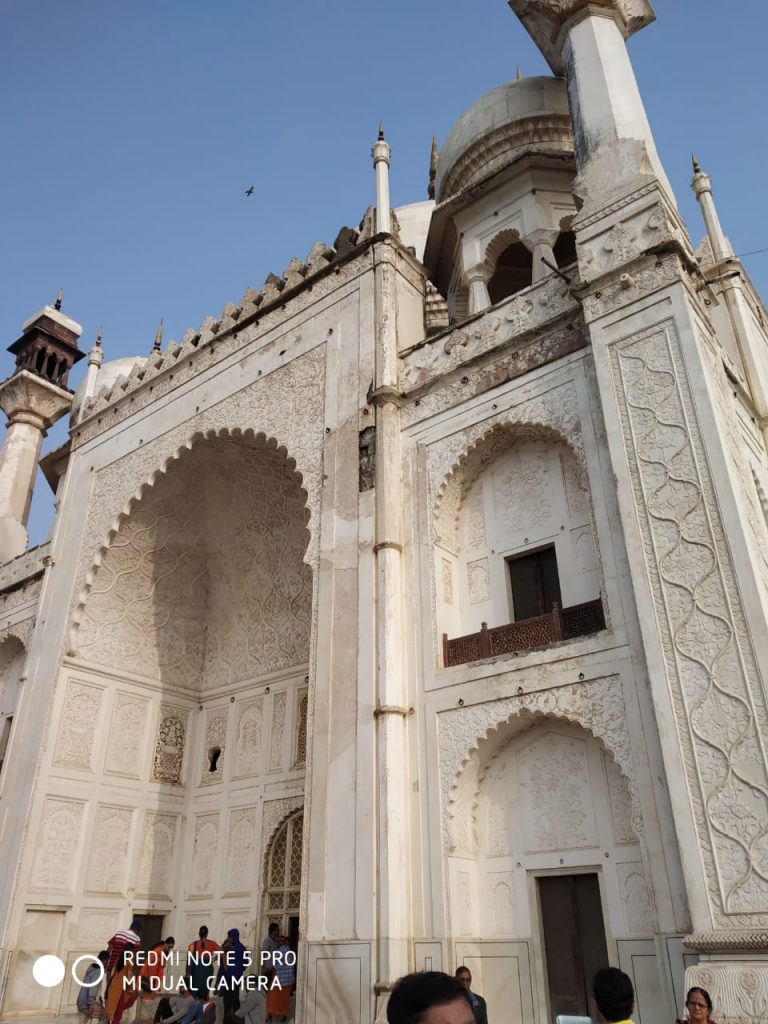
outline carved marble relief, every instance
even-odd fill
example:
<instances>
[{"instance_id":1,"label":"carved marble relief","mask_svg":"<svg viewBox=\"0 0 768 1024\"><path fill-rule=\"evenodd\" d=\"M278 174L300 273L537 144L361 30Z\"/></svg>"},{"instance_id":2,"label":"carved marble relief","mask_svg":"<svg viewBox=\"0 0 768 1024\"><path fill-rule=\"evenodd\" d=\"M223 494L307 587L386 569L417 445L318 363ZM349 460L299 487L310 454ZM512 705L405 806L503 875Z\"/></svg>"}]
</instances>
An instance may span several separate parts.
<instances>
[{"instance_id":1,"label":"carved marble relief","mask_svg":"<svg viewBox=\"0 0 768 1024\"><path fill-rule=\"evenodd\" d=\"M106 937L113 935L117 929L118 913L99 910L83 910L80 915L77 931L77 939L78 947L83 949L96 948L102 948Z\"/></svg>"},{"instance_id":2,"label":"carved marble relief","mask_svg":"<svg viewBox=\"0 0 768 1024\"><path fill-rule=\"evenodd\" d=\"M194 827L194 840L190 895L212 895L213 885L214 869L218 859L219 829L219 814L209 814L196 816Z\"/></svg>"},{"instance_id":3,"label":"carved marble relief","mask_svg":"<svg viewBox=\"0 0 768 1024\"><path fill-rule=\"evenodd\" d=\"M527 804L531 817L528 833L528 852L598 846L597 832L592 804L585 742L548 731L522 750L518 757L521 785L527 793Z\"/></svg>"},{"instance_id":4,"label":"carved marble relief","mask_svg":"<svg viewBox=\"0 0 768 1024\"><path fill-rule=\"evenodd\" d=\"M109 741L106 754L105 770L109 773L138 778L146 776L145 758L146 740L150 705L148 700L126 693L118 692L115 699Z\"/></svg>"},{"instance_id":5,"label":"carved marble relief","mask_svg":"<svg viewBox=\"0 0 768 1024\"><path fill-rule=\"evenodd\" d=\"M297 710L296 733L294 767L298 767L306 764L307 752L308 701L308 688L305 687L297 692Z\"/></svg>"},{"instance_id":6,"label":"carved marble relief","mask_svg":"<svg viewBox=\"0 0 768 1024\"><path fill-rule=\"evenodd\" d=\"M86 891L96 893L111 893L124 894L126 885L127 852L131 843L131 831L134 812L132 808L103 805L98 808L92 834L91 847L86 880Z\"/></svg>"},{"instance_id":7,"label":"carved marble relief","mask_svg":"<svg viewBox=\"0 0 768 1024\"><path fill-rule=\"evenodd\" d=\"M55 766L80 769L87 771L93 771L92 757L101 701L103 692L102 688L70 680L67 685L54 761Z\"/></svg>"},{"instance_id":8,"label":"carved marble relief","mask_svg":"<svg viewBox=\"0 0 768 1024\"><path fill-rule=\"evenodd\" d=\"M170 898L173 894L172 884L177 826L177 816L153 811L146 811L144 818L140 860L136 883L136 891L141 894L163 896Z\"/></svg>"},{"instance_id":9,"label":"carved marble relief","mask_svg":"<svg viewBox=\"0 0 768 1024\"><path fill-rule=\"evenodd\" d=\"M459 871L457 875L458 901L458 908L459 912L458 929L459 934L466 936L471 935L473 931L472 924L472 908L471 885L470 876L469 872Z\"/></svg>"},{"instance_id":10,"label":"carved marble relief","mask_svg":"<svg viewBox=\"0 0 768 1024\"><path fill-rule=\"evenodd\" d=\"M30 888L40 890L61 890L72 891L74 876L85 808L84 802L49 796L44 802L42 818L36 846Z\"/></svg>"},{"instance_id":11,"label":"carved marble relief","mask_svg":"<svg viewBox=\"0 0 768 1024\"><path fill-rule=\"evenodd\" d=\"M487 874L488 895L487 906L492 908L491 921L493 934L499 936L509 936L515 934L515 879L512 871Z\"/></svg>"},{"instance_id":12,"label":"carved marble relief","mask_svg":"<svg viewBox=\"0 0 768 1024\"><path fill-rule=\"evenodd\" d=\"M153 762L152 781L174 784L181 784L185 744L189 719L189 709L162 704L160 708L160 714Z\"/></svg>"},{"instance_id":13,"label":"carved marble relief","mask_svg":"<svg viewBox=\"0 0 768 1024\"><path fill-rule=\"evenodd\" d=\"M261 765L262 747L262 724L264 699L260 697L237 702L235 706L235 751L234 778L250 777L258 774Z\"/></svg>"},{"instance_id":14,"label":"carved marble relief","mask_svg":"<svg viewBox=\"0 0 768 1024\"><path fill-rule=\"evenodd\" d=\"M470 604L476 604L488 600L490 592L490 579L488 558L484 558L467 563L467 584Z\"/></svg>"},{"instance_id":15,"label":"carved marble relief","mask_svg":"<svg viewBox=\"0 0 768 1024\"><path fill-rule=\"evenodd\" d=\"M632 821L632 799L626 780L616 763L604 757L613 824L614 840L617 844L638 842L638 838L633 828Z\"/></svg>"},{"instance_id":16,"label":"carved marble relief","mask_svg":"<svg viewBox=\"0 0 768 1024\"><path fill-rule=\"evenodd\" d=\"M445 604L452 605L454 600L453 589L453 570L451 560L443 557L441 560L442 580L442 597Z\"/></svg>"},{"instance_id":17,"label":"carved marble relief","mask_svg":"<svg viewBox=\"0 0 768 1024\"><path fill-rule=\"evenodd\" d=\"M642 862L616 864L616 868L620 894L629 935L653 935L655 930L650 897L645 871Z\"/></svg>"},{"instance_id":18,"label":"carved marble relief","mask_svg":"<svg viewBox=\"0 0 768 1024\"><path fill-rule=\"evenodd\" d=\"M284 690L273 694L270 758L269 766L271 770L280 770L283 766L283 740L286 718L286 694Z\"/></svg>"},{"instance_id":19,"label":"carved marble relief","mask_svg":"<svg viewBox=\"0 0 768 1024\"><path fill-rule=\"evenodd\" d=\"M257 818L257 809L253 807L231 810L227 838L226 880L225 884L227 893L250 893L257 884L253 860L257 844L256 822Z\"/></svg>"},{"instance_id":20,"label":"carved marble relief","mask_svg":"<svg viewBox=\"0 0 768 1024\"><path fill-rule=\"evenodd\" d=\"M612 346L611 357L627 460L673 707L677 717L684 767L705 868L710 905L716 921L734 927L768 920L768 766L759 733L768 727L768 709L745 624L742 606L674 323L670 322Z\"/></svg>"},{"instance_id":21,"label":"carved marble relief","mask_svg":"<svg viewBox=\"0 0 768 1024\"><path fill-rule=\"evenodd\" d=\"M205 714L205 729L200 784L204 786L222 782L224 778L225 754L229 713L229 706L208 709ZM211 770L212 758L215 758L215 770ZM214 752L218 749L220 753L216 757Z\"/></svg>"}]
</instances>

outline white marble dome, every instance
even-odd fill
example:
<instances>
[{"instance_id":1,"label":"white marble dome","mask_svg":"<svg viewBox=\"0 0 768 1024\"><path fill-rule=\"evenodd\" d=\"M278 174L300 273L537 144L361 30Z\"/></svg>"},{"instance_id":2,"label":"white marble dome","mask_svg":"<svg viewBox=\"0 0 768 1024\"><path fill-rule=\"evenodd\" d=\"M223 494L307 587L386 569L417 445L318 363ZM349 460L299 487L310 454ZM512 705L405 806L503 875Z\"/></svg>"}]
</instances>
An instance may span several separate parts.
<instances>
[{"instance_id":1,"label":"white marble dome","mask_svg":"<svg viewBox=\"0 0 768 1024\"><path fill-rule=\"evenodd\" d=\"M120 377L127 377L135 366L143 366L147 360L144 356L130 356L118 358L104 362L99 369L96 379L95 388L93 394L97 394L102 388L112 386ZM86 382L87 378L84 378L74 392L74 397L70 415L71 422L76 422L85 397Z\"/></svg>"},{"instance_id":2,"label":"white marble dome","mask_svg":"<svg viewBox=\"0 0 768 1024\"><path fill-rule=\"evenodd\" d=\"M572 131L565 82L558 78L542 76L521 79L504 84L485 95L462 115L451 131L440 153L436 178L436 198L438 203L457 193L482 181L529 153L541 153L571 155L573 151Z\"/></svg>"}]
</instances>

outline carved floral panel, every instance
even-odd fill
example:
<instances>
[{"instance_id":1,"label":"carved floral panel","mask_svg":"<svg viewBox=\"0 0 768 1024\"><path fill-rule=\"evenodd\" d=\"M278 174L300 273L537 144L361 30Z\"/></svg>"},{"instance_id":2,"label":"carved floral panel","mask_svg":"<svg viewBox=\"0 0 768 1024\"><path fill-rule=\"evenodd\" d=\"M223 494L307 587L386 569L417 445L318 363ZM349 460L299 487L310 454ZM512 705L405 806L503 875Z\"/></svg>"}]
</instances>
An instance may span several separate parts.
<instances>
[{"instance_id":1,"label":"carved floral panel","mask_svg":"<svg viewBox=\"0 0 768 1024\"><path fill-rule=\"evenodd\" d=\"M70 680L67 685L54 760L54 766L73 768L89 771L93 770L92 757L103 690L102 688Z\"/></svg>"}]
</instances>

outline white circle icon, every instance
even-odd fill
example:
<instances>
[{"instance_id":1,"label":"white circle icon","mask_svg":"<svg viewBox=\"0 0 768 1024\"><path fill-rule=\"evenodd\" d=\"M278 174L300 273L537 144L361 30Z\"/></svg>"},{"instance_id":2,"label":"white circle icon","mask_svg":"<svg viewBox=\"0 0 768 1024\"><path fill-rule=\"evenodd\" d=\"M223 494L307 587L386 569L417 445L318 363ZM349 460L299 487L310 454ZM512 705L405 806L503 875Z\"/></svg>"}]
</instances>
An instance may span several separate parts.
<instances>
[{"instance_id":1,"label":"white circle icon","mask_svg":"<svg viewBox=\"0 0 768 1024\"><path fill-rule=\"evenodd\" d=\"M101 985L106 973L102 962L97 957L87 954L85 954L78 957L74 962L71 969L71 973L74 980L81 986L86 985L84 977L80 978L77 972L77 968L81 963L86 962L90 965L94 964L99 967L99 977L86 984L89 989Z\"/></svg>"},{"instance_id":2,"label":"white circle icon","mask_svg":"<svg viewBox=\"0 0 768 1024\"><path fill-rule=\"evenodd\" d=\"M56 955L49 954L38 957L33 965L32 970L34 980L41 986L47 988L51 988L61 983L65 975L65 966L62 960Z\"/></svg>"}]
</instances>

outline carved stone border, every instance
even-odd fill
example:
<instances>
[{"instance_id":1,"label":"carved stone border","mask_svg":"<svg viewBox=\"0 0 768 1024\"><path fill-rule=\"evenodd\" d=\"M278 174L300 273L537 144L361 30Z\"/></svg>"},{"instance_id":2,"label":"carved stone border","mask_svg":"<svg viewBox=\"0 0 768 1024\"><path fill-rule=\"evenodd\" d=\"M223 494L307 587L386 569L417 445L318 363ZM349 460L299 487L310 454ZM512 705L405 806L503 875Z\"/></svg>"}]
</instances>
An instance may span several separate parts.
<instances>
[{"instance_id":1,"label":"carved stone border","mask_svg":"<svg viewBox=\"0 0 768 1024\"><path fill-rule=\"evenodd\" d=\"M768 713L699 423L673 319L612 344L610 355L626 457L671 702L674 711L687 786L707 882L707 892L714 919L727 927L744 926L759 930L768 919L768 764L763 740L768 732Z\"/></svg>"}]
</instances>

